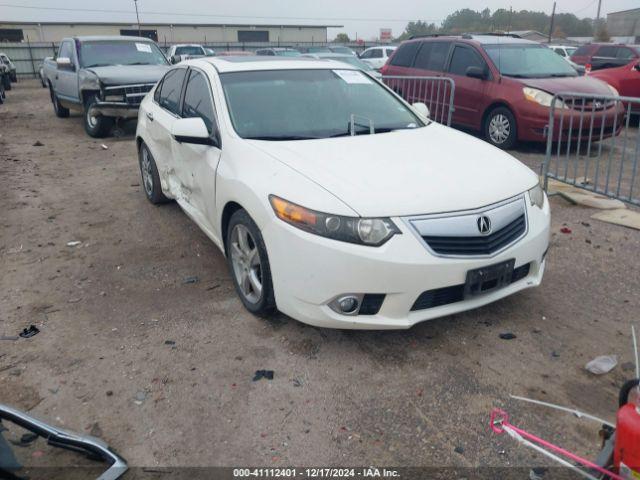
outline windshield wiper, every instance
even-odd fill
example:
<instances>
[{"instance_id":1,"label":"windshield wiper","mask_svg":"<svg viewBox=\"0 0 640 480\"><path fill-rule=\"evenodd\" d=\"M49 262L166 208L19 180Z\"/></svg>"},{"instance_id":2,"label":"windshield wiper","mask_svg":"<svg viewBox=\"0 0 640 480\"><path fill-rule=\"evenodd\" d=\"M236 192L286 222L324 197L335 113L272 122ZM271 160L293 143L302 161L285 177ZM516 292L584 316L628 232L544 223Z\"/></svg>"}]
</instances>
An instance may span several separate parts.
<instances>
[{"instance_id":1,"label":"windshield wiper","mask_svg":"<svg viewBox=\"0 0 640 480\"><path fill-rule=\"evenodd\" d=\"M509 77L518 78L536 78L535 76L522 74L508 73L503 73L502 75Z\"/></svg>"},{"instance_id":2,"label":"windshield wiper","mask_svg":"<svg viewBox=\"0 0 640 480\"><path fill-rule=\"evenodd\" d=\"M258 136L244 137L245 139L250 140L257 140L278 141L284 141L301 140L318 139L323 137L308 136L296 135L269 135L267 136Z\"/></svg>"}]
</instances>

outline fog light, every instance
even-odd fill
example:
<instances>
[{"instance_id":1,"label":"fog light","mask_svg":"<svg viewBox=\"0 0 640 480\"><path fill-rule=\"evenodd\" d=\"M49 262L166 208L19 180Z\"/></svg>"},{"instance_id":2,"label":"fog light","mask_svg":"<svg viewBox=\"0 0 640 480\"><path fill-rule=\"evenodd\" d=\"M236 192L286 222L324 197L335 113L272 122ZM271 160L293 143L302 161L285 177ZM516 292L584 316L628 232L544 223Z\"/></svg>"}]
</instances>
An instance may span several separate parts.
<instances>
[{"instance_id":1,"label":"fog light","mask_svg":"<svg viewBox=\"0 0 640 480\"><path fill-rule=\"evenodd\" d=\"M329 307L336 312L341 314L348 315L357 315L360 307L361 297L363 296L359 295L350 294L348 295L343 295L336 298L329 303Z\"/></svg>"}]
</instances>

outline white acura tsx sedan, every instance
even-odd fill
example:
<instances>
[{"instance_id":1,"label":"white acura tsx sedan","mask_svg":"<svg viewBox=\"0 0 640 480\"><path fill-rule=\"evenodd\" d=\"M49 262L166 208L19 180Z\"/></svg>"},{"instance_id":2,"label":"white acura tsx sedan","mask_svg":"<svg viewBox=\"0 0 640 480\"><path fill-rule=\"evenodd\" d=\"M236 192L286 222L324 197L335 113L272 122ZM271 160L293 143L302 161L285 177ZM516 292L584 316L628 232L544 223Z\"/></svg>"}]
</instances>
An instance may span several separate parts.
<instances>
[{"instance_id":1,"label":"white acura tsx sedan","mask_svg":"<svg viewBox=\"0 0 640 480\"><path fill-rule=\"evenodd\" d=\"M409 105L388 88L355 67L327 60L256 57L190 59L172 68L141 103L136 134L140 168L147 198L155 204L174 199L224 253L239 296L248 311L261 315L277 310L308 324L335 328L406 329L419 322L478 307L541 283L549 240L550 207L535 173L508 154L476 138L430 121L425 104Z\"/></svg>"}]
</instances>

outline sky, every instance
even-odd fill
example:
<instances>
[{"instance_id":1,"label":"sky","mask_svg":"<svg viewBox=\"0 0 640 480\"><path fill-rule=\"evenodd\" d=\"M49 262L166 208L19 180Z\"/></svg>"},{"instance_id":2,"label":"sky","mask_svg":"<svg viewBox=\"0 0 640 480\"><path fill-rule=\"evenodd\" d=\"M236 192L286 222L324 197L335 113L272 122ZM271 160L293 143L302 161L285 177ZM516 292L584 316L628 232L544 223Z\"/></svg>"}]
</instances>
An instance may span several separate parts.
<instances>
[{"instance_id":1,"label":"sky","mask_svg":"<svg viewBox=\"0 0 640 480\"><path fill-rule=\"evenodd\" d=\"M345 32L352 38L358 37L368 40L378 36L380 28L391 28L394 36L400 35L409 20L421 20L438 24L449 14L459 9L466 8L481 10L487 7L493 11L500 8L543 10L550 14L554 0L454 0L262 0L209 0L205 2L196 0L138 0L141 22L206 23L303 24L342 25L343 28L329 28L329 38L333 38L338 32ZM51 21L136 22L134 0L8 0L0 0L0 21ZM573 13L580 17L595 17L599 0L557 0L557 13ZM602 17L608 12L640 7L640 0L602 0Z\"/></svg>"}]
</instances>

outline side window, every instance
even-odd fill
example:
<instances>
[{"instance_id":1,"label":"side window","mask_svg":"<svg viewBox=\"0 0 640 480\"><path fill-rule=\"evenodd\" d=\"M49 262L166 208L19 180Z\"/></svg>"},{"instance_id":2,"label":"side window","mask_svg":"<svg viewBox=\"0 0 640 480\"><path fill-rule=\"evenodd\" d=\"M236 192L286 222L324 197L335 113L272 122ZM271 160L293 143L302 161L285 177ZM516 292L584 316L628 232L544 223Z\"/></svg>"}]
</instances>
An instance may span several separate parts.
<instances>
[{"instance_id":1,"label":"side window","mask_svg":"<svg viewBox=\"0 0 640 480\"><path fill-rule=\"evenodd\" d=\"M472 66L476 67L485 68L485 64L482 58L473 50L471 48L456 46L454 50L449 68L450 73L457 75L465 76L467 68Z\"/></svg>"},{"instance_id":2,"label":"side window","mask_svg":"<svg viewBox=\"0 0 640 480\"><path fill-rule=\"evenodd\" d=\"M415 60L414 64L415 68L434 71L443 71L445 62L450 48L450 42L424 42Z\"/></svg>"},{"instance_id":3,"label":"side window","mask_svg":"<svg viewBox=\"0 0 640 480\"><path fill-rule=\"evenodd\" d=\"M163 79L161 90L159 97L159 102L160 106L177 115L179 112L179 108L180 96L183 83L187 70L184 68L177 68L168 72Z\"/></svg>"},{"instance_id":4,"label":"side window","mask_svg":"<svg viewBox=\"0 0 640 480\"><path fill-rule=\"evenodd\" d=\"M163 82L161 79L160 81L156 88L154 92L154 97L153 97L155 102L159 103L160 94L162 87Z\"/></svg>"},{"instance_id":5,"label":"side window","mask_svg":"<svg viewBox=\"0 0 640 480\"><path fill-rule=\"evenodd\" d=\"M183 111L183 118L190 118L198 117L202 118L210 134L214 131L216 123L210 87L208 82L202 73L192 70L188 79L185 92Z\"/></svg>"},{"instance_id":6,"label":"side window","mask_svg":"<svg viewBox=\"0 0 640 480\"><path fill-rule=\"evenodd\" d=\"M635 56L632 50L628 48L624 47L619 47L616 56L621 59L628 59L630 60L635 57Z\"/></svg>"},{"instance_id":7,"label":"side window","mask_svg":"<svg viewBox=\"0 0 640 480\"><path fill-rule=\"evenodd\" d=\"M598 49L598 50L595 56L600 57L614 58L616 57L616 53L617 47L613 46L603 46Z\"/></svg>"},{"instance_id":8,"label":"side window","mask_svg":"<svg viewBox=\"0 0 640 480\"><path fill-rule=\"evenodd\" d=\"M393 55L394 51L394 49L387 49L385 50L386 56L387 57L389 57Z\"/></svg>"},{"instance_id":9,"label":"side window","mask_svg":"<svg viewBox=\"0 0 640 480\"><path fill-rule=\"evenodd\" d=\"M563 57L567 56L566 55L564 50L560 48L553 48L554 52Z\"/></svg>"},{"instance_id":10,"label":"side window","mask_svg":"<svg viewBox=\"0 0 640 480\"><path fill-rule=\"evenodd\" d=\"M74 62L73 53L73 47L71 42L67 41L66 41L61 44L61 45L57 58L70 58L72 62Z\"/></svg>"},{"instance_id":11,"label":"side window","mask_svg":"<svg viewBox=\"0 0 640 480\"><path fill-rule=\"evenodd\" d=\"M383 54L382 49L375 49L370 51L370 54L371 52L370 58L382 58L383 56Z\"/></svg>"},{"instance_id":12,"label":"side window","mask_svg":"<svg viewBox=\"0 0 640 480\"><path fill-rule=\"evenodd\" d=\"M420 42L411 42L401 45L396 51L391 61L391 65L405 67L411 67L413 63L414 58L420 46Z\"/></svg>"}]
</instances>

